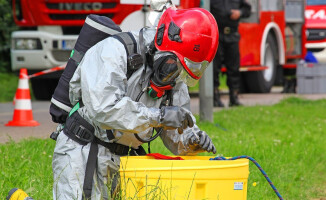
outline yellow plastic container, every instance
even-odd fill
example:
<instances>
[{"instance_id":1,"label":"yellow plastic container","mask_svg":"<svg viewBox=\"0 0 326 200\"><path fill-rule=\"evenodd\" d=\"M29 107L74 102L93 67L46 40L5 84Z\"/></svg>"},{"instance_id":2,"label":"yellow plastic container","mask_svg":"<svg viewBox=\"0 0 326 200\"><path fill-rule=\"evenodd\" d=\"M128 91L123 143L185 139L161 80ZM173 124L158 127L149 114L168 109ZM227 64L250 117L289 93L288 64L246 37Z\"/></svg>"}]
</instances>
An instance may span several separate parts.
<instances>
[{"instance_id":1,"label":"yellow plastic container","mask_svg":"<svg viewBox=\"0 0 326 200\"><path fill-rule=\"evenodd\" d=\"M157 160L149 156L130 156L128 157L121 157L120 175L121 179L122 199L169 199L182 200L186 199L193 200L211 199L220 200L247 200L247 184L249 173L249 161L245 159L230 161L223 161L209 160L209 156L182 156L183 160Z\"/></svg>"}]
</instances>

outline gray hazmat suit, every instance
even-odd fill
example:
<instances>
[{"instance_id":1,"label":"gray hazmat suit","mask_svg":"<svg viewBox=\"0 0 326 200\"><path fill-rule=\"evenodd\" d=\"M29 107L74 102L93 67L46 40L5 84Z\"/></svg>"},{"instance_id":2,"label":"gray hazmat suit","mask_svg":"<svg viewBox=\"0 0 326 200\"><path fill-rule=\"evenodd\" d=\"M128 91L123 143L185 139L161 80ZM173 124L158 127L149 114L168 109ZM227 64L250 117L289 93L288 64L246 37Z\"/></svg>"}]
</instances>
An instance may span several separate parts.
<instances>
[{"instance_id":1,"label":"gray hazmat suit","mask_svg":"<svg viewBox=\"0 0 326 200\"><path fill-rule=\"evenodd\" d=\"M145 77L144 84L141 84L141 78L144 66L137 70L127 81L127 55L124 46L116 38L109 37L89 49L76 70L74 75L70 82L70 100L73 106L82 98L84 106L76 111L86 120L95 127L95 136L106 142L113 142L132 147L137 149L142 143L136 139L133 133L138 133L141 138L148 139L152 131L152 119L157 118L160 114L160 106L165 97L155 100L146 94L142 95L138 103L135 101L138 95L141 91L148 83L152 70L148 67ZM83 146L69 138L62 131L58 137L54 151L53 160L53 174L54 178L53 193L53 199L63 200L74 199L78 200L82 199L83 189L83 184L87 160L90 148L90 143ZM92 199L110 199L110 193L105 185L110 184L112 175L119 171L120 156L110 153L109 149L99 145L97 164L93 178ZM164 131L161 138L165 146L175 155L188 155L195 154L202 151L191 147L189 143L189 137L200 131L195 124L192 128L187 127L181 135L175 130ZM179 82L173 89L173 105L182 107L190 111L190 99L187 87L183 82ZM149 46L150 42L154 39L155 33L155 29L145 29L144 34L145 45ZM115 137L111 141L107 138L106 129L112 129ZM138 44L139 33L132 32Z\"/></svg>"}]
</instances>

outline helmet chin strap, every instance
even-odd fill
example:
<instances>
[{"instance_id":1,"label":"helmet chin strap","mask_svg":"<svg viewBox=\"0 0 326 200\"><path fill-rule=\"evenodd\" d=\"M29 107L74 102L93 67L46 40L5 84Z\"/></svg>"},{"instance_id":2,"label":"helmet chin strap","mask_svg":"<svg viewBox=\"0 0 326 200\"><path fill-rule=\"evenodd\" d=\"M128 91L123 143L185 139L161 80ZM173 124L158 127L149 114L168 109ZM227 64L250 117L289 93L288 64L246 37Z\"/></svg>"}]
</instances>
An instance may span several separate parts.
<instances>
[{"instance_id":1,"label":"helmet chin strap","mask_svg":"<svg viewBox=\"0 0 326 200\"><path fill-rule=\"evenodd\" d=\"M171 85L161 86L157 85L151 80L150 80L148 92L148 95L154 99L158 99L162 97L165 93L168 90L172 90L174 85L170 84Z\"/></svg>"}]
</instances>

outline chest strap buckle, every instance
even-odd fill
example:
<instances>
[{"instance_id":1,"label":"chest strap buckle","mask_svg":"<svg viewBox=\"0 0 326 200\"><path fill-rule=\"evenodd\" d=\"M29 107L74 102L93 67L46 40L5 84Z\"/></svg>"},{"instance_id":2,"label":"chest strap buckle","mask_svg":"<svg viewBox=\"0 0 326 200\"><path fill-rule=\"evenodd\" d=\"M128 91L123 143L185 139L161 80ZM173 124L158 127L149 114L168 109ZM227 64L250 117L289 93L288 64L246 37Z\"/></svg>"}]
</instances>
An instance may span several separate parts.
<instances>
[{"instance_id":1,"label":"chest strap buckle","mask_svg":"<svg viewBox=\"0 0 326 200\"><path fill-rule=\"evenodd\" d=\"M94 134L90 131L86 129L83 125L79 125L74 128L73 132L78 139L84 142L88 142L86 143L92 142L94 138Z\"/></svg>"}]
</instances>

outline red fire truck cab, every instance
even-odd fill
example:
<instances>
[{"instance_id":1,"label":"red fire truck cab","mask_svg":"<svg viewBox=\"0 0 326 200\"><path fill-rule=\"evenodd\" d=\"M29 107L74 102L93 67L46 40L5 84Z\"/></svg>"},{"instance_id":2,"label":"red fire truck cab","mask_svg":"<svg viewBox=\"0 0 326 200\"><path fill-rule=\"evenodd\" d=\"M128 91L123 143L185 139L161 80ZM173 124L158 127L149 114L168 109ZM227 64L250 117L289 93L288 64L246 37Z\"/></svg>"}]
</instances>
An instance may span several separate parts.
<instances>
[{"instance_id":1,"label":"red fire truck cab","mask_svg":"<svg viewBox=\"0 0 326 200\"><path fill-rule=\"evenodd\" d=\"M246 73L242 73L244 90L247 92L262 93L270 92L271 88L277 80L283 80L283 69L292 68L296 68L297 61L305 56L305 47L304 6L304 0L248 0L252 6L252 13L250 18L244 20L240 25L239 30L241 37L240 44L241 66L240 70Z\"/></svg>"},{"instance_id":2,"label":"red fire truck cab","mask_svg":"<svg viewBox=\"0 0 326 200\"><path fill-rule=\"evenodd\" d=\"M32 73L64 64L68 59L85 19L88 14L95 14L107 16L111 18L120 25L123 31L135 30L147 24L146 10L143 6L144 0L30 0L13 0L13 13L16 24L22 27L21 31L12 32L12 69L17 70L21 68L26 68ZM241 36L240 45L241 67L243 82L242 86L246 92L257 92L262 93L269 92L276 81L283 79L283 68L296 68L296 62L305 55L304 0L248 0L252 6L252 15L240 24L239 31ZM34 94L37 99L50 99L61 72L46 75L31 79ZM200 7L200 0L172 0L176 5L182 8Z\"/></svg>"}]
</instances>

